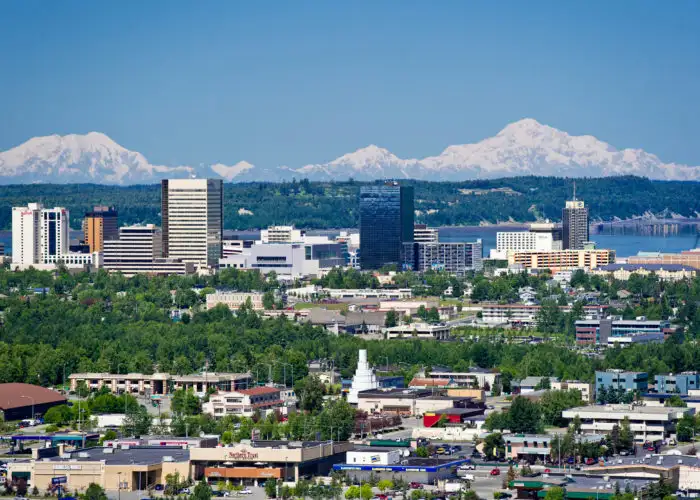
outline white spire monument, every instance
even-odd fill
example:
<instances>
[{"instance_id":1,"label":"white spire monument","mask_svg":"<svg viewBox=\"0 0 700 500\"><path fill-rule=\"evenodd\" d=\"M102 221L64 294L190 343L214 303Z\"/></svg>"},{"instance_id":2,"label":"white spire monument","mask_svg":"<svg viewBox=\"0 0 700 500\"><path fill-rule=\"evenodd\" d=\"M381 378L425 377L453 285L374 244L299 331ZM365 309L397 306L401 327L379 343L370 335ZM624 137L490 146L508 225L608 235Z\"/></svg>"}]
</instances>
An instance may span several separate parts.
<instances>
[{"instance_id":1,"label":"white spire monument","mask_svg":"<svg viewBox=\"0 0 700 500\"><path fill-rule=\"evenodd\" d=\"M370 366L367 360L367 350L361 349L359 352L359 357L357 367L348 396L347 401L351 404L358 404L358 392L366 390L375 389L379 387L378 381L373 369Z\"/></svg>"}]
</instances>

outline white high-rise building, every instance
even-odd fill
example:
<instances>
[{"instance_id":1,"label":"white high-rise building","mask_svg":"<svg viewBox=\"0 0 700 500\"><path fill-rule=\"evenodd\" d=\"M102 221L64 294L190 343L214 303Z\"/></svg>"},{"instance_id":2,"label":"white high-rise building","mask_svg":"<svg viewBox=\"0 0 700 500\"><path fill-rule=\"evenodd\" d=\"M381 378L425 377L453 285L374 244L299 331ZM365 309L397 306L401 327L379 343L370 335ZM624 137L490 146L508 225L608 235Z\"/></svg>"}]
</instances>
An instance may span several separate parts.
<instances>
[{"instance_id":1,"label":"white high-rise building","mask_svg":"<svg viewBox=\"0 0 700 500\"><path fill-rule=\"evenodd\" d=\"M171 179L162 181L162 198L161 203L163 246L163 256L202 266L215 267L222 255L223 209L223 181L219 179Z\"/></svg>"},{"instance_id":2,"label":"white high-rise building","mask_svg":"<svg viewBox=\"0 0 700 500\"><path fill-rule=\"evenodd\" d=\"M69 211L62 207L57 207L50 209L41 209L41 263L46 264L55 264L63 260L64 255L69 253L70 232L69 227Z\"/></svg>"},{"instance_id":3,"label":"white high-rise building","mask_svg":"<svg viewBox=\"0 0 700 500\"><path fill-rule=\"evenodd\" d=\"M358 395L360 391L375 389L379 387L378 381L373 369L370 366L367 360L367 350L361 349L359 352L359 356L357 368L352 380L352 384L349 392L347 402L353 404L357 404L359 400Z\"/></svg>"},{"instance_id":4,"label":"white high-rise building","mask_svg":"<svg viewBox=\"0 0 700 500\"><path fill-rule=\"evenodd\" d=\"M41 256L41 211L43 207L38 203L31 203L27 206L21 207L13 207L12 212L12 265L18 265L39 264Z\"/></svg>"}]
</instances>

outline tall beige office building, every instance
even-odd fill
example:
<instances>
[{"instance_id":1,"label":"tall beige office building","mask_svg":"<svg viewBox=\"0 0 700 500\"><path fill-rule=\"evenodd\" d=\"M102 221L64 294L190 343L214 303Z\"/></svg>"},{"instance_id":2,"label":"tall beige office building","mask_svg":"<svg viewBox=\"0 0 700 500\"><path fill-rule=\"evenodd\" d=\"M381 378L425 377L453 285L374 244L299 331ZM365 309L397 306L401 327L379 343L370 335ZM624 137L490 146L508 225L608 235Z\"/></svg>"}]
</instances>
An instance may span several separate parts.
<instances>
[{"instance_id":1,"label":"tall beige office building","mask_svg":"<svg viewBox=\"0 0 700 500\"><path fill-rule=\"evenodd\" d=\"M200 266L214 267L218 265L222 252L223 212L223 181L215 179L171 179L162 181L162 200L161 204L162 226L162 245L164 257L180 259L184 262L190 262Z\"/></svg>"}]
</instances>

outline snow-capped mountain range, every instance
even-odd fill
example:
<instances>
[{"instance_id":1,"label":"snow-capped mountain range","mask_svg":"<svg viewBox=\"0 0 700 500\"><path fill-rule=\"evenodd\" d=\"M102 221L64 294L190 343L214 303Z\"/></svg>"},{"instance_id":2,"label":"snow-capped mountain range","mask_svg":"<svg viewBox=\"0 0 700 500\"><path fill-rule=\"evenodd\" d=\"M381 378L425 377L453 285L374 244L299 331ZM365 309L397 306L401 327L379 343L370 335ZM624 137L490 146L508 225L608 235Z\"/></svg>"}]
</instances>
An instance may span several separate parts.
<instances>
[{"instance_id":1,"label":"snow-capped mountain range","mask_svg":"<svg viewBox=\"0 0 700 500\"><path fill-rule=\"evenodd\" d=\"M209 166L160 166L150 164L142 154L126 149L105 135L97 132L79 135L35 137L16 147L0 153L0 184L35 183L75 183L86 182L123 185L155 182L163 178L190 177L219 177L231 182L276 181L307 178L311 180L368 180L406 178L440 181L454 181L527 175L581 177L598 177L622 175L634 175L663 180L700 180L700 166L689 166L663 162L656 156L639 149L618 150L592 136L574 136L531 119L523 119L507 126L496 135L477 143L449 146L440 155L419 159L402 159L383 148L371 145L328 162L293 168L285 166L263 168L241 160L232 166L220 163Z\"/></svg>"}]
</instances>

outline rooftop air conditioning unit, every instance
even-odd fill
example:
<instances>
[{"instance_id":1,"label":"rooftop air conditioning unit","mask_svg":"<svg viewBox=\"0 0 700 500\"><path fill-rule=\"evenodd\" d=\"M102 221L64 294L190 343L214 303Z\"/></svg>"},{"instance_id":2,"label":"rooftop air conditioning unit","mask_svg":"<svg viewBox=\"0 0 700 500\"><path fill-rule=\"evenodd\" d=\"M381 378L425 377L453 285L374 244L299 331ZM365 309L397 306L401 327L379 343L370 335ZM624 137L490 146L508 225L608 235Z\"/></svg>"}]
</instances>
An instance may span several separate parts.
<instances>
[{"instance_id":1,"label":"rooftop air conditioning unit","mask_svg":"<svg viewBox=\"0 0 700 500\"><path fill-rule=\"evenodd\" d=\"M78 457L81 458L88 458L90 457L89 453L85 452L79 452Z\"/></svg>"},{"instance_id":2,"label":"rooftop air conditioning unit","mask_svg":"<svg viewBox=\"0 0 700 500\"><path fill-rule=\"evenodd\" d=\"M113 448L105 447L107 448L103 448L103 453L106 454L112 454L114 453L114 449Z\"/></svg>"},{"instance_id":3,"label":"rooftop air conditioning unit","mask_svg":"<svg viewBox=\"0 0 700 500\"><path fill-rule=\"evenodd\" d=\"M163 458L163 462L174 462L174 458L171 456L164 456Z\"/></svg>"}]
</instances>

